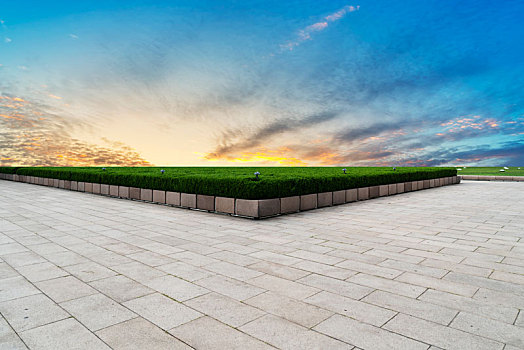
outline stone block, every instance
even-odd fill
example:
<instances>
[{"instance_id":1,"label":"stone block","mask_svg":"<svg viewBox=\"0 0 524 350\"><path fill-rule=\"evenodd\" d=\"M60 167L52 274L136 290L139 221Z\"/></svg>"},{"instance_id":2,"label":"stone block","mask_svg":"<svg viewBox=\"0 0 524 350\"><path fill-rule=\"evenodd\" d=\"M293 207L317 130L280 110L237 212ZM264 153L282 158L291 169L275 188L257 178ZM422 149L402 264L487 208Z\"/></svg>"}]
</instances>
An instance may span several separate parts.
<instances>
[{"instance_id":1,"label":"stone block","mask_svg":"<svg viewBox=\"0 0 524 350\"><path fill-rule=\"evenodd\" d=\"M44 185L44 178L40 177L38 179L38 185Z\"/></svg>"},{"instance_id":2,"label":"stone block","mask_svg":"<svg viewBox=\"0 0 524 350\"><path fill-rule=\"evenodd\" d=\"M412 184L414 183L410 182L405 182L404 185L404 192L409 192L413 191L412 186L413 188Z\"/></svg>"},{"instance_id":3,"label":"stone block","mask_svg":"<svg viewBox=\"0 0 524 350\"><path fill-rule=\"evenodd\" d=\"M314 209L317 208L317 194L310 194L306 195L301 195L300 198L300 209L301 211Z\"/></svg>"},{"instance_id":4,"label":"stone block","mask_svg":"<svg viewBox=\"0 0 524 350\"><path fill-rule=\"evenodd\" d=\"M166 191L166 203L170 205L180 206L181 204L181 194L178 192L176 192Z\"/></svg>"},{"instance_id":5,"label":"stone block","mask_svg":"<svg viewBox=\"0 0 524 350\"><path fill-rule=\"evenodd\" d=\"M71 187L70 189L74 191L78 191L78 182L76 181L71 181Z\"/></svg>"},{"instance_id":6,"label":"stone block","mask_svg":"<svg viewBox=\"0 0 524 350\"><path fill-rule=\"evenodd\" d=\"M215 200L214 196L198 194L196 200L196 208L203 210L214 211L215 209Z\"/></svg>"},{"instance_id":7,"label":"stone block","mask_svg":"<svg viewBox=\"0 0 524 350\"><path fill-rule=\"evenodd\" d=\"M425 181L422 180L418 181L417 188L419 190L425 189L424 188L424 182Z\"/></svg>"},{"instance_id":8,"label":"stone block","mask_svg":"<svg viewBox=\"0 0 524 350\"><path fill-rule=\"evenodd\" d=\"M429 182L430 182L429 186L430 188L434 188L435 186L435 179L430 179Z\"/></svg>"},{"instance_id":9,"label":"stone block","mask_svg":"<svg viewBox=\"0 0 524 350\"><path fill-rule=\"evenodd\" d=\"M280 198L274 198L272 199L267 199L259 200L259 205L258 203L259 209L259 217L265 217L272 216L280 214Z\"/></svg>"},{"instance_id":10,"label":"stone block","mask_svg":"<svg viewBox=\"0 0 524 350\"><path fill-rule=\"evenodd\" d=\"M318 193L317 196L317 207L319 208L323 207L332 206L333 204L333 192L324 192L322 193Z\"/></svg>"},{"instance_id":11,"label":"stone block","mask_svg":"<svg viewBox=\"0 0 524 350\"><path fill-rule=\"evenodd\" d=\"M78 185L77 190L81 192L84 192L85 190L85 182L78 182Z\"/></svg>"},{"instance_id":12,"label":"stone block","mask_svg":"<svg viewBox=\"0 0 524 350\"><path fill-rule=\"evenodd\" d=\"M111 196L118 197L119 195L119 187L116 185L110 185L109 188L109 193Z\"/></svg>"},{"instance_id":13,"label":"stone block","mask_svg":"<svg viewBox=\"0 0 524 350\"><path fill-rule=\"evenodd\" d=\"M359 201L364 200L366 200L370 198L369 195L369 187L361 187L363 188L358 188L358 199Z\"/></svg>"},{"instance_id":14,"label":"stone block","mask_svg":"<svg viewBox=\"0 0 524 350\"><path fill-rule=\"evenodd\" d=\"M411 182L412 186L412 191L417 191L419 189L418 186L418 181L413 181Z\"/></svg>"},{"instance_id":15,"label":"stone block","mask_svg":"<svg viewBox=\"0 0 524 350\"><path fill-rule=\"evenodd\" d=\"M235 212L235 198L217 197L215 197L215 210L218 212L232 214L236 213Z\"/></svg>"},{"instance_id":16,"label":"stone block","mask_svg":"<svg viewBox=\"0 0 524 350\"><path fill-rule=\"evenodd\" d=\"M378 186L370 186L369 189L369 197L370 199L379 197L380 193L380 187Z\"/></svg>"},{"instance_id":17,"label":"stone block","mask_svg":"<svg viewBox=\"0 0 524 350\"><path fill-rule=\"evenodd\" d=\"M181 206L183 207L194 208L198 207L196 205L196 194L181 193Z\"/></svg>"},{"instance_id":18,"label":"stone block","mask_svg":"<svg viewBox=\"0 0 524 350\"><path fill-rule=\"evenodd\" d=\"M333 205L345 204L345 190L340 190L342 191L334 191L333 194Z\"/></svg>"},{"instance_id":19,"label":"stone block","mask_svg":"<svg viewBox=\"0 0 524 350\"><path fill-rule=\"evenodd\" d=\"M515 181L524 182L524 176L515 176L514 178L513 176L513 181Z\"/></svg>"},{"instance_id":20,"label":"stone block","mask_svg":"<svg viewBox=\"0 0 524 350\"><path fill-rule=\"evenodd\" d=\"M20 176L16 174L14 174L12 178L13 181L15 181L19 182L20 180Z\"/></svg>"},{"instance_id":21,"label":"stone block","mask_svg":"<svg viewBox=\"0 0 524 350\"><path fill-rule=\"evenodd\" d=\"M92 193L95 194L100 194L101 192L101 185L96 183L93 183L93 188Z\"/></svg>"},{"instance_id":22,"label":"stone block","mask_svg":"<svg viewBox=\"0 0 524 350\"><path fill-rule=\"evenodd\" d=\"M381 197L390 195L389 194L389 185L380 185L379 188L379 196Z\"/></svg>"},{"instance_id":23,"label":"stone block","mask_svg":"<svg viewBox=\"0 0 524 350\"><path fill-rule=\"evenodd\" d=\"M289 213L298 212L300 209L300 196L294 196L290 197L285 197L280 199L280 204L281 206L280 211L283 215L285 213Z\"/></svg>"},{"instance_id":24,"label":"stone block","mask_svg":"<svg viewBox=\"0 0 524 350\"><path fill-rule=\"evenodd\" d=\"M129 198L134 199L140 200L140 188L133 187L129 187Z\"/></svg>"},{"instance_id":25,"label":"stone block","mask_svg":"<svg viewBox=\"0 0 524 350\"><path fill-rule=\"evenodd\" d=\"M389 185L388 186L388 191L389 195L393 195L397 193L397 184L391 184Z\"/></svg>"},{"instance_id":26,"label":"stone block","mask_svg":"<svg viewBox=\"0 0 524 350\"><path fill-rule=\"evenodd\" d=\"M489 176L478 176L478 180L487 181L491 180L491 177Z\"/></svg>"},{"instance_id":27,"label":"stone block","mask_svg":"<svg viewBox=\"0 0 524 350\"><path fill-rule=\"evenodd\" d=\"M59 180L59 188L64 189L65 187L65 180ZM31 182L32 180L31 184L33 181L33 177L31 177Z\"/></svg>"},{"instance_id":28,"label":"stone block","mask_svg":"<svg viewBox=\"0 0 524 350\"><path fill-rule=\"evenodd\" d=\"M349 189L345 191L345 199L346 203L358 201L358 189L354 188L355 189Z\"/></svg>"},{"instance_id":29,"label":"stone block","mask_svg":"<svg viewBox=\"0 0 524 350\"><path fill-rule=\"evenodd\" d=\"M130 192L129 187L125 186L118 186L118 196L122 198L130 198Z\"/></svg>"},{"instance_id":30,"label":"stone block","mask_svg":"<svg viewBox=\"0 0 524 350\"><path fill-rule=\"evenodd\" d=\"M166 203L166 191L157 190L153 190L153 202L164 204Z\"/></svg>"},{"instance_id":31,"label":"stone block","mask_svg":"<svg viewBox=\"0 0 524 350\"><path fill-rule=\"evenodd\" d=\"M144 201L152 201L153 197L153 190L151 189L142 189L144 188L140 189L140 199Z\"/></svg>"},{"instance_id":32,"label":"stone block","mask_svg":"<svg viewBox=\"0 0 524 350\"><path fill-rule=\"evenodd\" d=\"M238 215L252 217L259 217L259 202L260 201L256 200L236 199L236 203L235 214Z\"/></svg>"},{"instance_id":33,"label":"stone block","mask_svg":"<svg viewBox=\"0 0 524 350\"><path fill-rule=\"evenodd\" d=\"M397 194L404 193L405 191L405 183L397 183L396 186L396 192Z\"/></svg>"},{"instance_id":34,"label":"stone block","mask_svg":"<svg viewBox=\"0 0 524 350\"><path fill-rule=\"evenodd\" d=\"M427 189L430 188L430 180L423 180L423 189Z\"/></svg>"},{"instance_id":35,"label":"stone block","mask_svg":"<svg viewBox=\"0 0 524 350\"><path fill-rule=\"evenodd\" d=\"M456 180L455 183L458 184L461 182L462 178L461 176L456 176Z\"/></svg>"},{"instance_id":36,"label":"stone block","mask_svg":"<svg viewBox=\"0 0 524 350\"><path fill-rule=\"evenodd\" d=\"M91 183L86 183L88 182L84 183L84 188L85 192L92 193L93 191L93 184Z\"/></svg>"},{"instance_id":37,"label":"stone block","mask_svg":"<svg viewBox=\"0 0 524 350\"><path fill-rule=\"evenodd\" d=\"M104 195L109 195L110 191L110 186L107 184L101 184L101 194Z\"/></svg>"}]
</instances>

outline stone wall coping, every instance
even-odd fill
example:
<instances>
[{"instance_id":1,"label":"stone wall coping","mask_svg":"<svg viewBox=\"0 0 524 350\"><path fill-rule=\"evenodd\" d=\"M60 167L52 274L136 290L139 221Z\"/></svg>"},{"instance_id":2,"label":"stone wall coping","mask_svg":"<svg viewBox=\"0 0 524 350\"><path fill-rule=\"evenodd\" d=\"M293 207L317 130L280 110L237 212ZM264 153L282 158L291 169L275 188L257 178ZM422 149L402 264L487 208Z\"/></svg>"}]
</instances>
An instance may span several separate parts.
<instances>
[{"instance_id":1,"label":"stone wall coping","mask_svg":"<svg viewBox=\"0 0 524 350\"><path fill-rule=\"evenodd\" d=\"M430 180L414 181L349 189L345 190L309 194L290 197L254 200L231 198L216 196L175 192L93 183L59 180L55 179L24 176L18 176L14 174L0 174L0 179L23 182L40 185L58 187L64 189L129 199L139 200L182 208L193 209L250 218L259 219L343 204L398 194L402 193L460 183L461 179L470 180L480 180L481 177L471 178L467 176L458 176L438 178ZM524 177L508 177L508 181L524 181ZM498 177L493 176L493 181L500 181Z\"/></svg>"},{"instance_id":2,"label":"stone wall coping","mask_svg":"<svg viewBox=\"0 0 524 350\"><path fill-rule=\"evenodd\" d=\"M498 181L517 182L524 182L524 176L492 176L472 175L460 175L463 180L484 181Z\"/></svg>"}]
</instances>

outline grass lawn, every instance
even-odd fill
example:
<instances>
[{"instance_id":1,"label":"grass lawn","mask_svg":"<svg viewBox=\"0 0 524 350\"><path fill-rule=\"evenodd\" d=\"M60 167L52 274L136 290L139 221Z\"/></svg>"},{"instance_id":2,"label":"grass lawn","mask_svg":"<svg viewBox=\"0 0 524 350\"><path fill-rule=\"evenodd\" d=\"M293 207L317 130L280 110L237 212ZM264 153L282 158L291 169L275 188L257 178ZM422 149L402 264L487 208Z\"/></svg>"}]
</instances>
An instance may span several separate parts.
<instances>
[{"instance_id":1,"label":"grass lawn","mask_svg":"<svg viewBox=\"0 0 524 350\"><path fill-rule=\"evenodd\" d=\"M474 175L497 176L524 176L524 166L517 169L520 167L508 167L509 169L504 172L500 172L500 169L503 169L503 167L478 167L456 168L461 170L456 171L458 175Z\"/></svg>"},{"instance_id":2,"label":"grass lawn","mask_svg":"<svg viewBox=\"0 0 524 350\"><path fill-rule=\"evenodd\" d=\"M348 167L345 175L340 167L108 167L104 169L100 167L0 167L0 172L31 176L116 185L219 196L249 199L262 199L292 196L403 182L453 176L457 175L456 168L422 167L399 167L394 170L390 167ZM260 171L259 180L253 174Z\"/></svg>"}]
</instances>

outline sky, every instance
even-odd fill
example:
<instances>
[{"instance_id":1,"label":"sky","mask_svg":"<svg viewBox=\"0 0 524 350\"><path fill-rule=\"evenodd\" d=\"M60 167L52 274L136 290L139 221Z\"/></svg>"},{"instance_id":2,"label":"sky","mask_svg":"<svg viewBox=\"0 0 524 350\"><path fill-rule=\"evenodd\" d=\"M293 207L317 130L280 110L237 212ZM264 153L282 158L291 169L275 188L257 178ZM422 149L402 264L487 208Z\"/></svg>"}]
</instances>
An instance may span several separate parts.
<instances>
[{"instance_id":1,"label":"sky","mask_svg":"<svg viewBox=\"0 0 524 350\"><path fill-rule=\"evenodd\" d=\"M274 166L524 166L524 2L520 0L488 1L406 0L399 2L380 0L344 1L274 0L156 1L27 1L4 1L0 7L0 165L62 166L141 165Z\"/></svg>"}]
</instances>

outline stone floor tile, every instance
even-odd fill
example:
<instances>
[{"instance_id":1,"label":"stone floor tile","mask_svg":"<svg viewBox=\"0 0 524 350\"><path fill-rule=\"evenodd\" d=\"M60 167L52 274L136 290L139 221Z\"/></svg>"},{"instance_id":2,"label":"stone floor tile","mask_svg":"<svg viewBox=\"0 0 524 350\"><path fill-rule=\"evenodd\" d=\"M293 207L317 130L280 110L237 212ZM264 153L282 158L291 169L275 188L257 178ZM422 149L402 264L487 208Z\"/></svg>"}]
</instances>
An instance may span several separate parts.
<instances>
[{"instance_id":1,"label":"stone floor tile","mask_svg":"<svg viewBox=\"0 0 524 350\"><path fill-rule=\"evenodd\" d=\"M188 281L193 282L200 279L213 276L215 274L213 273L198 267L178 261L173 262L165 265L157 266L157 270L158 269L172 275L183 279Z\"/></svg>"},{"instance_id":2,"label":"stone floor tile","mask_svg":"<svg viewBox=\"0 0 524 350\"><path fill-rule=\"evenodd\" d=\"M453 282L460 283L476 287L480 287L494 290L504 292L509 292L517 294L524 296L524 290L520 284L501 281L496 280L488 278L464 274L460 273L450 272L443 279Z\"/></svg>"},{"instance_id":3,"label":"stone floor tile","mask_svg":"<svg viewBox=\"0 0 524 350\"><path fill-rule=\"evenodd\" d=\"M19 332L40 326L70 317L70 315L49 298L43 294L36 294L29 296L20 298L0 303L0 312L14 329Z\"/></svg>"},{"instance_id":4,"label":"stone floor tile","mask_svg":"<svg viewBox=\"0 0 524 350\"><path fill-rule=\"evenodd\" d=\"M386 324L383 328L423 342L437 346L446 349L474 349L478 350L489 349L501 349L505 346L501 343L455 329L417 318L401 314L399 314Z\"/></svg>"},{"instance_id":5,"label":"stone floor tile","mask_svg":"<svg viewBox=\"0 0 524 350\"><path fill-rule=\"evenodd\" d=\"M119 275L110 277L89 283L89 285L111 298L120 303L146 295L154 293L155 291L122 275Z\"/></svg>"},{"instance_id":6,"label":"stone floor tile","mask_svg":"<svg viewBox=\"0 0 524 350\"><path fill-rule=\"evenodd\" d=\"M487 303L504 305L514 307L520 309L524 309L524 296L512 293L480 288L473 298L481 302L487 302Z\"/></svg>"},{"instance_id":7,"label":"stone floor tile","mask_svg":"<svg viewBox=\"0 0 524 350\"><path fill-rule=\"evenodd\" d=\"M209 254L208 256L222 261L237 265L242 266L250 265L260 261L261 260L247 255L240 254L235 252L227 251L220 251L220 252Z\"/></svg>"},{"instance_id":8,"label":"stone floor tile","mask_svg":"<svg viewBox=\"0 0 524 350\"><path fill-rule=\"evenodd\" d=\"M0 316L0 350L26 350L27 348L21 339L9 325L4 318Z\"/></svg>"},{"instance_id":9,"label":"stone floor tile","mask_svg":"<svg viewBox=\"0 0 524 350\"><path fill-rule=\"evenodd\" d=\"M94 262L88 262L75 265L66 266L64 269L76 277L85 282L89 282L113 276L118 274L116 272Z\"/></svg>"},{"instance_id":10,"label":"stone floor tile","mask_svg":"<svg viewBox=\"0 0 524 350\"><path fill-rule=\"evenodd\" d=\"M217 275L208 278L200 279L194 283L208 289L209 290L225 295L237 300L241 301L252 297L266 291L266 290L244 282L222 276Z\"/></svg>"},{"instance_id":11,"label":"stone floor tile","mask_svg":"<svg viewBox=\"0 0 524 350\"><path fill-rule=\"evenodd\" d=\"M356 275L349 278L348 281L354 283L374 288L409 297L416 298L423 293L427 289L422 287L400 282L395 280L391 280L379 277L368 275L363 273Z\"/></svg>"},{"instance_id":12,"label":"stone floor tile","mask_svg":"<svg viewBox=\"0 0 524 350\"><path fill-rule=\"evenodd\" d=\"M113 300L101 294L95 294L61 303L60 306L66 310L89 329L95 331L136 317L136 315Z\"/></svg>"},{"instance_id":13,"label":"stone floor tile","mask_svg":"<svg viewBox=\"0 0 524 350\"><path fill-rule=\"evenodd\" d=\"M195 319L201 316L202 314L180 303L160 294L156 293L125 302L123 305L132 310L139 315L153 323L164 330L168 330Z\"/></svg>"},{"instance_id":14,"label":"stone floor tile","mask_svg":"<svg viewBox=\"0 0 524 350\"><path fill-rule=\"evenodd\" d=\"M73 318L70 318L32 329L19 333L24 342L32 349L45 350L67 350L78 349L109 350L109 347L97 337Z\"/></svg>"},{"instance_id":15,"label":"stone floor tile","mask_svg":"<svg viewBox=\"0 0 524 350\"><path fill-rule=\"evenodd\" d=\"M41 292L36 288L24 278L21 276L17 276L4 279L0 281L0 302L2 302L19 298L36 294Z\"/></svg>"},{"instance_id":16,"label":"stone floor tile","mask_svg":"<svg viewBox=\"0 0 524 350\"><path fill-rule=\"evenodd\" d=\"M90 261L81 255L71 251L62 252L47 254L43 255L46 259L57 266L62 267L71 265L75 265L85 263Z\"/></svg>"},{"instance_id":17,"label":"stone floor tile","mask_svg":"<svg viewBox=\"0 0 524 350\"><path fill-rule=\"evenodd\" d=\"M167 256L152 252L148 251L144 251L126 255L130 258L138 261L150 266L154 267L171 263L175 261L174 259Z\"/></svg>"},{"instance_id":18,"label":"stone floor tile","mask_svg":"<svg viewBox=\"0 0 524 350\"><path fill-rule=\"evenodd\" d=\"M507 344L521 348L524 348L524 329L520 327L473 314L464 312L460 312L450 325L451 327L462 330L466 332L475 334L483 337L488 338Z\"/></svg>"},{"instance_id":19,"label":"stone floor tile","mask_svg":"<svg viewBox=\"0 0 524 350\"><path fill-rule=\"evenodd\" d=\"M118 350L148 349L163 350L188 350L192 348L190 347L153 324L142 318L138 317L103 329L96 332L96 335L99 337L113 349Z\"/></svg>"},{"instance_id":20,"label":"stone floor tile","mask_svg":"<svg viewBox=\"0 0 524 350\"><path fill-rule=\"evenodd\" d=\"M196 349L205 349L228 350L239 349L237 350L252 349L274 349L273 347L263 342L237 330L209 317L202 317L170 330L170 333L182 340ZM213 336L201 336L204 334L209 334Z\"/></svg>"},{"instance_id":21,"label":"stone floor tile","mask_svg":"<svg viewBox=\"0 0 524 350\"><path fill-rule=\"evenodd\" d=\"M243 281L263 275L261 272L226 262L220 262L215 264L211 264L205 267L205 269L228 277Z\"/></svg>"},{"instance_id":22,"label":"stone floor tile","mask_svg":"<svg viewBox=\"0 0 524 350\"><path fill-rule=\"evenodd\" d=\"M437 305L415 299L377 290L362 299L362 301L368 303L392 310L431 321L447 326L457 314L458 311L442 306ZM450 303L451 307L454 304Z\"/></svg>"},{"instance_id":23,"label":"stone floor tile","mask_svg":"<svg viewBox=\"0 0 524 350\"><path fill-rule=\"evenodd\" d=\"M0 280L8 278L15 277L19 276L18 272L6 263L1 263L0 261Z\"/></svg>"},{"instance_id":24,"label":"stone floor tile","mask_svg":"<svg viewBox=\"0 0 524 350\"><path fill-rule=\"evenodd\" d=\"M303 260L303 259L293 257L286 255L264 250L261 250L254 253L250 254L250 256L266 261L273 263L276 263L282 265L292 265L299 262Z\"/></svg>"},{"instance_id":25,"label":"stone floor tile","mask_svg":"<svg viewBox=\"0 0 524 350\"><path fill-rule=\"evenodd\" d=\"M390 259L388 259L378 264L380 266L396 269L396 270L405 271L428 276L436 278L441 278L450 271L442 268L438 268L426 266L418 264L414 264Z\"/></svg>"},{"instance_id":26,"label":"stone floor tile","mask_svg":"<svg viewBox=\"0 0 524 350\"><path fill-rule=\"evenodd\" d=\"M231 326L236 328L264 315L265 313L251 306L247 305L229 297L215 293L211 293L188 300L184 304Z\"/></svg>"},{"instance_id":27,"label":"stone floor tile","mask_svg":"<svg viewBox=\"0 0 524 350\"><path fill-rule=\"evenodd\" d=\"M422 275L415 274L407 272L394 280L411 284L442 291L446 292L470 297L474 295L478 289L478 287L457 283L452 282L445 280Z\"/></svg>"},{"instance_id":28,"label":"stone floor tile","mask_svg":"<svg viewBox=\"0 0 524 350\"><path fill-rule=\"evenodd\" d=\"M85 283L72 276L68 276L40 282L35 284L40 290L56 302L59 303L97 293L97 291Z\"/></svg>"},{"instance_id":29,"label":"stone floor tile","mask_svg":"<svg viewBox=\"0 0 524 350\"><path fill-rule=\"evenodd\" d=\"M317 273L316 274L328 276L334 278L341 279L345 279L357 273L356 272L348 269L330 265L323 264L307 260L304 260L292 266L306 271Z\"/></svg>"},{"instance_id":30,"label":"stone floor tile","mask_svg":"<svg viewBox=\"0 0 524 350\"><path fill-rule=\"evenodd\" d=\"M310 272L297 269L292 267L266 261L261 261L254 264L247 266L251 269L265 273L274 276L290 280L296 280L300 278L304 277L310 274Z\"/></svg>"},{"instance_id":31,"label":"stone floor tile","mask_svg":"<svg viewBox=\"0 0 524 350\"><path fill-rule=\"evenodd\" d=\"M329 255L316 253L308 251L302 250L298 250L293 252L287 254L287 255L302 259L309 260L325 264L332 265L342 262L345 259Z\"/></svg>"},{"instance_id":32,"label":"stone floor tile","mask_svg":"<svg viewBox=\"0 0 524 350\"><path fill-rule=\"evenodd\" d=\"M177 260L199 267L219 262L219 260L200 254L190 251L183 252L172 254L169 256Z\"/></svg>"},{"instance_id":33,"label":"stone floor tile","mask_svg":"<svg viewBox=\"0 0 524 350\"><path fill-rule=\"evenodd\" d=\"M453 294L430 289L429 289L417 299L434 304L439 305L457 310L466 311L505 322L511 324L518 314L518 308L508 306L489 302L481 301L476 299ZM416 315L412 315L418 317L427 319L435 322L437 321Z\"/></svg>"},{"instance_id":34,"label":"stone floor tile","mask_svg":"<svg viewBox=\"0 0 524 350\"><path fill-rule=\"evenodd\" d=\"M391 349L407 350L411 349L418 350L423 350L428 349L429 345L414 340L395 333L390 332L374 326L365 324L344 316L339 315L335 315L313 328L318 331L334 338L339 339L363 349L384 350L393 350Z\"/></svg>"},{"instance_id":35,"label":"stone floor tile","mask_svg":"<svg viewBox=\"0 0 524 350\"><path fill-rule=\"evenodd\" d=\"M267 315L238 328L242 331L252 336L281 349L295 349L299 350L306 349L352 349L353 346L300 326L276 316Z\"/></svg>"},{"instance_id":36,"label":"stone floor tile","mask_svg":"<svg viewBox=\"0 0 524 350\"><path fill-rule=\"evenodd\" d=\"M112 267L112 270L119 272L127 277L142 283L144 283L152 279L167 275L166 273L142 263L138 262L132 262L127 264L117 265Z\"/></svg>"},{"instance_id":37,"label":"stone floor tile","mask_svg":"<svg viewBox=\"0 0 524 350\"><path fill-rule=\"evenodd\" d=\"M22 252L4 255L3 254L2 259L6 262L12 267L17 267L34 264L46 262L46 260L39 255L33 252L29 251L24 251L26 252Z\"/></svg>"},{"instance_id":38,"label":"stone floor tile","mask_svg":"<svg viewBox=\"0 0 524 350\"><path fill-rule=\"evenodd\" d=\"M279 294L287 296L294 299L301 300L319 292L319 289L302 284L277 277L269 275L262 275L264 276L257 277L248 281L249 283L260 288L272 291Z\"/></svg>"},{"instance_id":39,"label":"stone floor tile","mask_svg":"<svg viewBox=\"0 0 524 350\"><path fill-rule=\"evenodd\" d=\"M360 321L380 327L394 316L397 315L395 311L390 310L370 304L352 299L328 292L323 291L306 299L305 302L315 305L352 318Z\"/></svg>"},{"instance_id":40,"label":"stone floor tile","mask_svg":"<svg viewBox=\"0 0 524 350\"><path fill-rule=\"evenodd\" d=\"M149 280L145 284L152 289L161 293L169 297L178 301L184 301L205 294L209 293L210 291L200 286L194 284L173 276L168 275Z\"/></svg>"},{"instance_id":41,"label":"stone floor tile","mask_svg":"<svg viewBox=\"0 0 524 350\"><path fill-rule=\"evenodd\" d=\"M393 279L397 277L402 274L402 271L397 270L366 263L355 261L347 260L341 263L335 265L336 266L359 272L390 279Z\"/></svg>"},{"instance_id":42,"label":"stone floor tile","mask_svg":"<svg viewBox=\"0 0 524 350\"><path fill-rule=\"evenodd\" d=\"M517 283L523 285L524 285L524 274L519 274L509 273L501 271L494 271L489 277L489 278L497 280L509 282L513 283Z\"/></svg>"},{"instance_id":43,"label":"stone floor tile","mask_svg":"<svg viewBox=\"0 0 524 350\"><path fill-rule=\"evenodd\" d=\"M334 313L313 305L299 301L271 292L266 292L245 301L246 304L251 305L272 314L283 318L308 328L312 327L331 316Z\"/></svg>"},{"instance_id":44,"label":"stone floor tile","mask_svg":"<svg viewBox=\"0 0 524 350\"><path fill-rule=\"evenodd\" d=\"M375 289L368 287L350 282L340 280L329 277L316 274L312 274L308 276L297 280L297 282L303 284L323 290L327 291L354 299L359 300L370 293Z\"/></svg>"},{"instance_id":45,"label":"stone floor tile","mask_svg":"<svg viewBox=\"0 0 524 350\"><path fill-rule=\"evenodd\" d=\"M18 272L31 282L37 282L65 276L70 274L66 271L65 271L53 264L48 262L44 262L35 264L22 266L16 268Z\"/></svg>"}]
</instances>

